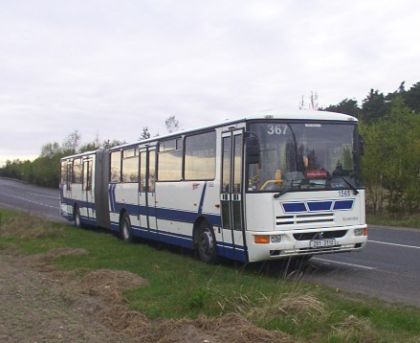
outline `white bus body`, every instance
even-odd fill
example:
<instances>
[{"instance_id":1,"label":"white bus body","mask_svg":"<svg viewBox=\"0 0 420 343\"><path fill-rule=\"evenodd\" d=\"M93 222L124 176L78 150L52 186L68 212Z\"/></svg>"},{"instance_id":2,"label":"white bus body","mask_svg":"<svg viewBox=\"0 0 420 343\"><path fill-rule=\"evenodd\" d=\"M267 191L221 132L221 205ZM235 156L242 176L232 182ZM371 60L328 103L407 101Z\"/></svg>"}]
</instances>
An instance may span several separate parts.
<instances>
[{"instance_id":1,"label":"white bus body","mask_svg":"<svg viewBox=\"0 0 420 343\"><path fill-rule=\"evenodd\" d=\"M61 209L63 215L79 224L89 224L104 227L120 233L123 238L141 237L198 250L200 258L209 263L219 256L244 262L253 262L293 256L311 256L316 254L355 251L363 248L367 241L367 226L365 220L365 193L359 182L360 153L356 118L341 114L326 112L299 113L295 114L259 117L233 121L196 130L175 133L109 149L62 158Z\"/></svg>"}]
</instances>

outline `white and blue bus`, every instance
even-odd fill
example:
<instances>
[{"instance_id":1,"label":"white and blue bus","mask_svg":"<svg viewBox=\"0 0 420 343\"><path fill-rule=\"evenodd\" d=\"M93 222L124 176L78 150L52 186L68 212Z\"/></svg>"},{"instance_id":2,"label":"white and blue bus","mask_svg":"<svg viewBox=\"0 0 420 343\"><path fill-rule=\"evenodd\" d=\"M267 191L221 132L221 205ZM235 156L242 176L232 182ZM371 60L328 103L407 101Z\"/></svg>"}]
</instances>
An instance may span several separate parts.
<instances>
[{"instance_id":1,"label":"white and blue bus","mask_svg":"<svg viewBox=\"0 0 420 343\"><path fill-rule=\"evenodd\" d=\"M198 129L174 133L112 148L65 157L61 161L61 214L79 226L86 224L103 227L119 233L125 241L138 237L176 245L196 250L203 261L214 262L219 256L244 262L252 262L298 256L308 257L319 254L356 251L362 249L367 241L367 227L365 217L365 193L360 180L360 161L362 146L357 127L357 119L344 114L316 111L260 116L231 121Z\"/></svg>"}]
</instances>

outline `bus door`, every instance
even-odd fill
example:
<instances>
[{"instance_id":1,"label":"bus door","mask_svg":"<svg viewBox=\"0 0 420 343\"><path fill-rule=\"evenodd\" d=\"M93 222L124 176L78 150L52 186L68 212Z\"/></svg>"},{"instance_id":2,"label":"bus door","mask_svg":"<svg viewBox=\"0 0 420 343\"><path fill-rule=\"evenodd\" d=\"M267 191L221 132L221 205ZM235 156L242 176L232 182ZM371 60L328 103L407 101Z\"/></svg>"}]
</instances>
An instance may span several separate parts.
<instances>
[{"instance_id":1,"label":"bus door","mask_svg":"<svg viewBox=\"0 0 420 343\"><path fill-rule=\"evenodd\" d=\"M139 147L139 158L140 164L138 201L139 207L139 225L143 228L151 230L157 230L155 185L156 175L155 171L156 157L156 147Z\"/></svg>"},{"instance_id":2,"label":"bus door","mask_svg":"<svg viewBox=\"0 0 420 343\"><path fill-rule=\"evenodd\" d=\"M222 171L221 194L221 209L223 233L223 237L224 243L232 244L233 254L232 258L239 259L245 259L245 251L242 198L242 181L243 177L242 173L243 139L243 130L236 130L234 131L226 132L222 134Z\"/></svg>"},{"instance_id":3,"label":"bus door","mask_svg":"<svg viewBox=\"0 0 420 343\"><path fill-rule=\"evenodd\" d=\"M83 159L83 163L82 174L83 172L82 181L82 188L83 200L89 204L94 204L95 202L93 190L92 180L93 162L91 158ZM95 219L96 215L91 205L86 205L87 211L87 217L90 219Z\"/></svg>"}]
</instances>

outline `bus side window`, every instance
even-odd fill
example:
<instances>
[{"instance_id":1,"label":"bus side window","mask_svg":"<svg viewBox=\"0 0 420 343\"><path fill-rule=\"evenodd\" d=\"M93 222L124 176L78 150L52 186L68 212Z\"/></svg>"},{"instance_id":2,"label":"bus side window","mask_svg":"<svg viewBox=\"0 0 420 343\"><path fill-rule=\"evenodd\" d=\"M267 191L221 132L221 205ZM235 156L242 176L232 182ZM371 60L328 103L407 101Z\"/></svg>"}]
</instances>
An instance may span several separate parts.
<instances>
[{"instance_id":1,"label":"bus side window","mask_svg":"<svg viewBox=\"0 0 420 343\"><path fill-rule=\"evenodd\" d=\"M62 161L61 164L61 178L60 183L63 185L67 183L67 163L66 161Z\"/></svg>"},{"instance_id":2,"label":"bus side window","mask_svg":"<svg viewBox=\"0 0 420 343\"><path fill-rule=\"evenodd\" d=\"M141 192L145 192L145 187L146 169L146 152L142 152L139 154L140 162L140 171L139 190Z\"/></svg>"},{"instance_id":3,"label":"bus side window","mask_svg":"<svg viewBox=\"0 0 420 343\"><path fill-rule=\"evenodd\" d=\"M150 152L149 150L149 165L148 184L148 192L154 193L155 191L155 158L156 152L155 150L151 150Z\"/></svg>"},{"instance_id":4,"label":"bus side window","mask_svg":"<svg viewBox=\"0 0 420 343\"><path fill-rule=\"evenodd\" d=\"M82 184L82 166L81 159L75 159L73 162L73 170L72 174L73 178L73 183L80 184Z\"/></svg>"},{"instance_id":5,"label":"bus side window","mask_svg":"<svg viewBox=\"0 0 420 343\"><path fill-rule=\"evenodd\" d=\"M132 148L123 151L122 170L122 182L138 182L138 163L139 163L138 159L137 150Z\"/></svg>"},{"instance_id":6,"label":"bus side window","mask_svg":"<svg viewBox=\"0 0 420 343\"><path fill-rule=\"evenodd\" d=\"M84 161L83 168L83 188L85 191L89 191L92 190L92 169L93 163L92 165L92 160L86 160L88 161Z\"/></svg>"},{"instance_id":7,"label":"bus side window","mask_svg":"<svg viewBox=\"0 0 420 343\"><path fill-rule=\"evenodd\" d=\"M159 173L159 181L178 181L182 179L182 168L183 148L182 139L178 138L160 142L159 147L158 169Z\"/></svg>"},{"instance_id":8,"label":"bus side window","mask_svg":"<svg viewBox=\"0 0 420 343\"><path fill-rule=\"evenodd\" d=\"M66 179L67 183L67 190L71 190L71 185L73 176L72 171L73 171L72 166L72 161L68 160L70 161L67 161L67 169L66 167L67 173Z\"/></svg>"},{"instance_id":9,"label":"bus side window","mask_svg":"<svg viewBox=\"0 0 420 343\"><path fill-rule=\"evenodd\" d=\"M113 183L117 183L121 182L121 151L115 151L111 153L110 164L110 182Z\"/></svg>"},{"instance_id":10,"label":"bus side window","mask_svg":"<svg viewBox=\"0 0 420 343\"><path fill-rule=\"evenodd\" d=\"M216 158L216 135L214 131L190 136L187 136L185 140L185 170L184 172L185 180L212 180L215 178Z\"/></svg>"}]
</instances>

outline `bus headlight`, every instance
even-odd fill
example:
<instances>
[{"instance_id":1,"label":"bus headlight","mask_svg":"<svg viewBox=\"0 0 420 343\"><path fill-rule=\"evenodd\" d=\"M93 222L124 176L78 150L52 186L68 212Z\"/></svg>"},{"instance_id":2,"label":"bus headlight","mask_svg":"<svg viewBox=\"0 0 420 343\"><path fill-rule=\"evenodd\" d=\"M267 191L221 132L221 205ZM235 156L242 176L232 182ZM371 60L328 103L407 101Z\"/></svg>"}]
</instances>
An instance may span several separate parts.
<instances>
[{"instance_id":1,"label":"bus headlight","mask_svg":"<svg viewBox=\"0 0 420 343\"><path fill-rule=\"evenodd\" d=\"M271 242L274 243L280 243L282 239L282 235L271 235Z\"/></svg>"},{"instance_id":2,"label":"bus headlight","mask_svg":"<svg viewBox=\"0 0 420 343\"><path fill-rule=\"evenodd\" d=\"M364 228L358 228L354 230L355 237L356 236L368 236L368 228L366 227Z\"/></svg>"}]
</instances>

